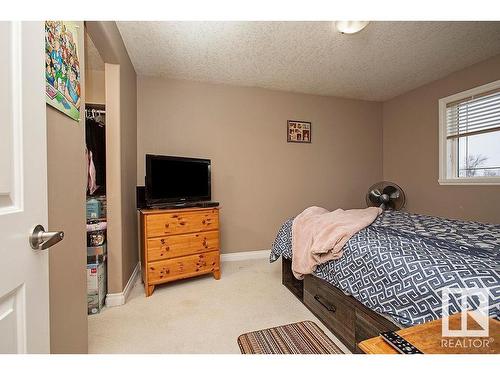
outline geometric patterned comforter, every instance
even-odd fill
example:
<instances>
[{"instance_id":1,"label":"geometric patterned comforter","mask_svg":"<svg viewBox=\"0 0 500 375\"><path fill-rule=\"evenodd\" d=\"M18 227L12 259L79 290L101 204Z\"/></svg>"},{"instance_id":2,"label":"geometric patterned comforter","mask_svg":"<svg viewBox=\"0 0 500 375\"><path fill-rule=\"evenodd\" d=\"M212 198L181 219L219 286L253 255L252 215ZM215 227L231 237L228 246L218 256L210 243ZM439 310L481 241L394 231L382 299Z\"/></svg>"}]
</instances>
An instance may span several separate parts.
<instances>
[{"instance_id":1,"label":"geometric patterned comforter","mask_svg":"<svg viewBox=\"0 0 500 375\"><path fill-rule=\"evenodd\" d=\"M500 225L486 224L439 218L396 211L384 211L373 223L356 234L346 243L342 257L319 266L313 274L337 287L355 298L369 308L379 313L388 315L403 326L409 326L441 318L441 288L489 288L489 316L499 319L500 302ZM286 221L279 231L271 250L270 261L273 262L281 256L291 260L293 218ZM450 312L458 312L459 308L457 302L452 298ZM471 301L474 308L476 301Z\"/></svg>"}]
</instances>

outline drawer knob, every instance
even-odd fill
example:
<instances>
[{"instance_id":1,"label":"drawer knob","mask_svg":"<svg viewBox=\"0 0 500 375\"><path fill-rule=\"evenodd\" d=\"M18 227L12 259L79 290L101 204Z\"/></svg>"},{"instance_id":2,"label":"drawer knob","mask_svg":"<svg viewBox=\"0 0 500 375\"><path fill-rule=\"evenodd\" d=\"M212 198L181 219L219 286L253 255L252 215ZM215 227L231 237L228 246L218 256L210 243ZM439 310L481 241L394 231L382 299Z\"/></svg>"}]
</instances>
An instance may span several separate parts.
<instances>
[{"instance_id":1,"label":"drawer knob","mask_svg":"<svg viewBox=\"0 0 500 375\"><path fill-rule=\"evenodd\" d=\"M319 303L325 308L329 311L333 313L336 311L336 307L327 303L323 301L322 302L322 297L316 294L314 297L315 300Z\"/></svg>"}]
</instances>

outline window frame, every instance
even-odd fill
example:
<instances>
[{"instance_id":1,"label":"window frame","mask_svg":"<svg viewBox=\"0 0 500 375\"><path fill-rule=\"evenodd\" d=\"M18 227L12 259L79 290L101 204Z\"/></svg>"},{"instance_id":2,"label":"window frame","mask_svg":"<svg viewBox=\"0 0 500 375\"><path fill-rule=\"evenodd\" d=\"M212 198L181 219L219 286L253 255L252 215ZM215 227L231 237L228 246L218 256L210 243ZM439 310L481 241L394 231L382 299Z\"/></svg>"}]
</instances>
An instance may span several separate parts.
<instances>
[{"instance_id":1,"label":"window frame","mask_svg":"<svg viewBox=\"0 0 500 375\"><path fill-rule=\"evenodd\" d=\"M500 185L500 176L476 177L455 177L450 174L448 163L448 157L449 153L446 133L447 127L447 112L446 108L448 103L462 100L468 97L481 94L493 90L500 89L500 80L498 80L493 82L483 85L455 94L439 99L439 119L438 123L439 129L439 176L438 181L439 185ZM456 150L450 150L454 154L452 157L452 163L455 164L458 162L456 156Z\"/></svg>"}]
</instances>

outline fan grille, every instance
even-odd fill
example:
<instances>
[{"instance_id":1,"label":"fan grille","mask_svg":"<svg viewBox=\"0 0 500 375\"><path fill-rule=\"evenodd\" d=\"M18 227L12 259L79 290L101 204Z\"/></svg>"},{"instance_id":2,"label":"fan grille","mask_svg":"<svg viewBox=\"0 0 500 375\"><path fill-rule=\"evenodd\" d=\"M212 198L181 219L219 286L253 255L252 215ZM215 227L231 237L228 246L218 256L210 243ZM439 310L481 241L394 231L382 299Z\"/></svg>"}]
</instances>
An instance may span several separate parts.
<instances>
[{"instance_id":1,"label":"fan grille","mask_svg":"<svg viewBox=\"0 0 500 375\"><path fill-rule=\"evenodd\" d=\"M404 192L400 186L395 183L388 181L381 181L369 187L366 197L366 202L367 206L372 207L380 207L386 210L400 210L404 208L406 201Z\"/></svg>"}]
</instances>

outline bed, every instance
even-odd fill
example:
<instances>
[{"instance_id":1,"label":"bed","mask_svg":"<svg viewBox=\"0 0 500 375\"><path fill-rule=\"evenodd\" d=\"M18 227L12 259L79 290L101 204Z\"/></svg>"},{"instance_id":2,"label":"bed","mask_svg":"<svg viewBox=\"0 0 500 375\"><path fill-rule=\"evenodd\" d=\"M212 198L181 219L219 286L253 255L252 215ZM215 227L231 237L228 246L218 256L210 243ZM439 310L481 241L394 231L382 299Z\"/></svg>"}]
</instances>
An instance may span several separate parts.
<instances>
[{"instance_id":1,"label":"bed","mask_svg":"<svg viewBox=\"0 0 500 375\"><path fill-rule=\"evenodd\" d=\"M306 277L303 283L293 278L290 271L292 227L293 218L286 221L280 229L272 247L270 261L274 262L281 256L283 260L283 283L324 322L332 320L335 314L341 315L337 305L349 304L348 312L344 314L347 320L343 322L339 317L336 326L352 326L352 332L341 332L340 336L350 349L356 351L358 341L368 334L376 335L380 330L398 327L406 327L441 318L441 288L489 288L489 315L498 319L500 302L500 225L486 224L446 219L397 211L385 211L372 224L352 237L344 247L344 253L341 258L319 266L313 274ZM369 315L377 329L358 336L356 329L356 310ZM450 312L460 311L457 301L452 298ZM337 335L339 329L327 324Z\"/></svg>"}]
</instances>

